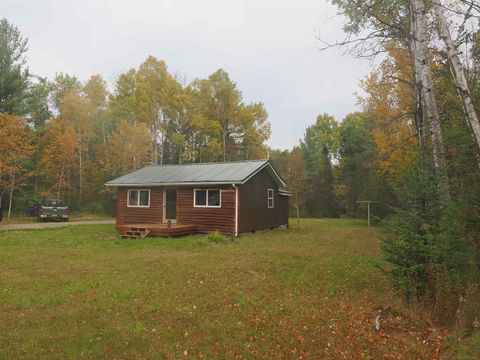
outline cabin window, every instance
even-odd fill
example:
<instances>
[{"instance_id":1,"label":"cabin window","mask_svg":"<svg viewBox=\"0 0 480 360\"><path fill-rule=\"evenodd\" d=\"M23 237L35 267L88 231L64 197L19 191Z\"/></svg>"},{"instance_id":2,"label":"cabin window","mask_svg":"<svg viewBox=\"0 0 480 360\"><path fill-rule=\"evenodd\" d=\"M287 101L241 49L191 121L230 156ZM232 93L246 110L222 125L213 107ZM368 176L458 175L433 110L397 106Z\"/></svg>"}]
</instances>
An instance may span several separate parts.
<instances>
[{"instance_id":1,"label":"cabin window","mask_svg":"<svg viewBox=\"0 0 480 360\"><path fill-rule=\"evenodd\" d=\"M214 207L218 208L221 207L221 191L218 189L194 189L194 207Z\"/></svg>"},{"instance_id":2,"label":"cabin window","mask_svg":"<svg viewBox=\"0 0 480 360\"><path fill-rule=\"evenodd\" d=\"M268 197L267 204L268 208L274 208L274 190L272 189L268 189Z\"/></svg>"},{"instance_id":3,"label":"cabin window","mask_svg":"<svg viewBox=\"0 0 480 360\"><path fill-rule=\"evenodd\" d=\"M196 189L195 191L194 198L195 198L194 205L197 206L206 206L207 204L207 190L200 190Z\"/></svg>"},{"instance_id":4,"label":"cabin window","mask_svg":"<svg viewBox=\"0 0 480 360\"><path fill-rule=\"evenodd\" d=\"M220 205L220 190L209 190L208 193L208 206L219 207Z\"/></svg>"},{"instance_id":5,"label":"cabin window","mask_svg":"<svg viewBox=\"0 0 480 360\"><path fill-rule=\"evenodd\" d=\"M150 190L129 189L128 192L128 197L127 206L130 207L149 207L150 203Z\"/></svg>"}]
</instances>

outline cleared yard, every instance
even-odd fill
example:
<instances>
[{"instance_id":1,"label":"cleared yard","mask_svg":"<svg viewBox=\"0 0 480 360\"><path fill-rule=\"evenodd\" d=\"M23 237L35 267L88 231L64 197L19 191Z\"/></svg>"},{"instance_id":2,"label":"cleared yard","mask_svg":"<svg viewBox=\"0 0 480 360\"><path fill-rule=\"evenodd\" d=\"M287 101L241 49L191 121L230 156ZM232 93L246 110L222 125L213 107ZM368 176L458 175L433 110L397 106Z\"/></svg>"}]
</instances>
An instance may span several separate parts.
<instances>
[{"instance_id":1,"label":"cleared yard","mask_svg":"<svg viewBox=\"0 0 480 360\"><path fill-rule=\"evenodd\" d=\"M207 236L193 236L181 238L148 238L144 240L120 239L112 225L93 225L54 229L0 232L0 358L58 359L63 358L155 359L162 358L347 358L436 358L444 335L435 329L414 321L402 311L398 301L394 298L384 277L372 266L371 261L379 257L379 228L366 228L364 222L351 220L303 220L299 227L294 220L290 230L264 231L219 243L207 241ZM374 331L375 317L383 310L380 316L381 332Z\"/></svg>"}]
</instances>

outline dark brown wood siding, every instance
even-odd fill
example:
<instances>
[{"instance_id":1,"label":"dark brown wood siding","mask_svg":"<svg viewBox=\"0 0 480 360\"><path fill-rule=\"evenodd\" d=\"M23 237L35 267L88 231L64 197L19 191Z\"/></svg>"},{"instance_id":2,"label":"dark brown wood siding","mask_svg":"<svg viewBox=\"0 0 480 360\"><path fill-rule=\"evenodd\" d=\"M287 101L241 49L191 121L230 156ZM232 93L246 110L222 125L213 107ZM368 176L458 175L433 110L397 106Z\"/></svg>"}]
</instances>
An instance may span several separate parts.
<instances>
[{"instance_id":1,"label":"dark brown wood siding","mask_svg":"<svg viewBox=\"0 0 480 360\"><path fill-rule=\"evenodd\" d=\"M285 225L288 227L289 215L289 197L280 195L278 196L279 202L279 209L278 218L280 226Z\"/></svg>"},{"instance_id":2,"label":"dark brown wood siding","mask_svg":"<svg viewBox=\"0 0 480 360\"><path fill-rule=\"evenodd\" d=\"M162 223L163 217L163 187L141 188L127 188L119 187L117 190L117 207L116 220L117 228L124 224L134 224ZM150 189L150 206L145 208L127 207L127 194L129 189Z\"/></svg>"},{"instance_id":3,"label":"dark brown wood siding","mask_svg":"<svg viewBox=\"0 0 480 360\"><path fill-rule=\"evenodd\" d=\"M215 186L177 186L177 224L195 224L199 232L205 233L217 230L224 234L235 234L235 190L232 185ZM238 185L239 197L238 209L239 225L239 232L245 232L271 228L288 225L288 197L279 195L278 186L268 171L263 169L244 184ZM145 187L141 189L150 189L150 207L144 208L127 207L127 194L128 188L119 187L117 191L117 213L116 220L118 229L127 224L160 224L163 220L163 187ZM221 208L194 207L194 190L197 188L221 189ZM268 189L274 189L274 208L268 208Z\"/></svg>"},{"instance_id":4,"label":"dark brown wood siding","mask_svg":"<svg viewBox=\"0 0 480 360\"><path fill-rule=\"evenodd\" d=\"M272 228L284 225L288 225L288 197L278 195L278 186L266 169L263 169L244 184L239 186L240 197L239 216L239 231L242 232ZM274 208L268 208L268 189L274 189Z\"/></svg>"},{"instance_id":5,"label":"dark brown wood siding","mask_svg":"<svg viewBox=\"0 0 480 360\"><path fill-rule=\"evenodd\" d=\"M177 194L177 223L193 224L197 225L197 231L205 233L215 231L230 235L234 234L235 228L235 191L232 187L218 186L204 187L206 186L200 186L196 187L179 187ZM221 208L194 207L194 190L200 188L221 189Z\"/></svg>"}]
</instances>

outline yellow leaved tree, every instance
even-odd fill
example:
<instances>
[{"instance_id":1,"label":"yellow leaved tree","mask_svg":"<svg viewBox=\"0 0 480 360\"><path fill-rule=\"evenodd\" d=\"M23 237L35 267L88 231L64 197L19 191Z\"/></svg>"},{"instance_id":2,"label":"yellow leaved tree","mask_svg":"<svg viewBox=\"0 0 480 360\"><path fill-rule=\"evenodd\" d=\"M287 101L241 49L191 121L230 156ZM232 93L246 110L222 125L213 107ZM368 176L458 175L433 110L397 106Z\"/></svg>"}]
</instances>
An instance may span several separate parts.
<instances>
[{"instance_id":1,"label":"yellow leaved tree","mask_svg":"<svg viewBox=\"0 0 480 360\"><path fill-rule=\"evenodd\" d=\"M43 138L44 146L41 161L43 168L43 173L50 183L50 191L56 193L57 198L59 198L73 187L73 180L78 170L79 164L78 162L80 143L79 137L75 130L74 125L61 119L55 119L50 122L47 132Z\"/></svg>"},{"instance_id":2,"label":"yellow leaved tree","mask_svg":"<svg viewBox=\"0 0 480 360\"><path fill-rule=\"evenodd\" d=\"M103 149L103 153L99 163L105 170L110 177L120 176L139 169L151 163L151 134L146 123L132 124L124 120L119 122L117 129L114 133L107 137L107 144Z\"/></svg>"},{"instance_id":3,"label":"yellow leaved tree","mask_svg":"<svg viewBox=\"0 0 480 360\"><path fill-rule=\"evenodd\" d=\"M413 77L410 53L393 43L387 47L390 56L381 63L379 67L370 74L362 83L362 88L368 95L364 98L360 98L359 102L367 113L373 117L373 127L372 131L378 154L377 158L379 171L393 181L397 181L406 168L410 167L418 151L418 140L416 136L412 105L415 101L415 94L413 86Z\"/></svg>"},{"instance_id":4,"label":"yellow leaved tree","mask_svg":"<svg viewBox=\"0 0 480 360\"><path fill-rule=\"evenodd\" d=\"M0 112L0 206L1 208L2 199L5 193L9 193L8 210L8 218L10 218L12 207L12 200L14 191L24 185L26 180L30 174L26 167L24 162L33 151L33 136L32 131L28 128L26 120L22 117Z\"/></svg>"}]
</instances>

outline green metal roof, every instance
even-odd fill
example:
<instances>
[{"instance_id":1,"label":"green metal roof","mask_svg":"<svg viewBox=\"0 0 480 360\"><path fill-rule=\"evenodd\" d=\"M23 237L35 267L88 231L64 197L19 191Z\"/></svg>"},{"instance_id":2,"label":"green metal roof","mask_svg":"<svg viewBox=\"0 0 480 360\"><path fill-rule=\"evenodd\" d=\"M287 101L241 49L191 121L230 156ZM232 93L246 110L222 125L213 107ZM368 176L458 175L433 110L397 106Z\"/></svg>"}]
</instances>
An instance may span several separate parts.
<instances>
[{"instance_id":1,"label":"green metal roof","mask_svg":"<svg viewBox=\"0 0 480 360\"><path fill-rule=\"evenodd\" d=\"M250 160L244 161L221 163L203 163L179 165L168 165L148 166L131 173L109 181L104 185L109 186L144 186L167 185L214 184L243 184L260 170L266 168L281 188L287 186L268 160Z\"/></svg>"}]
</instances>

